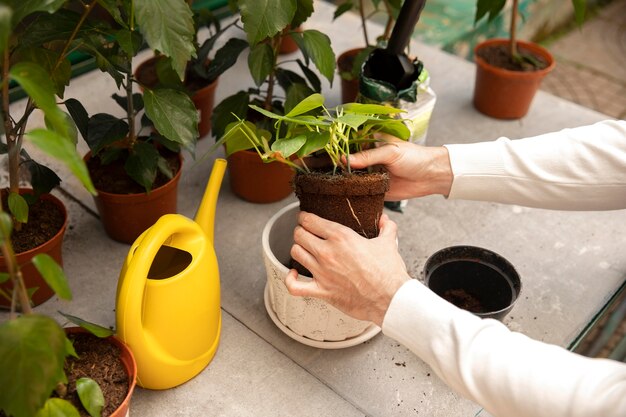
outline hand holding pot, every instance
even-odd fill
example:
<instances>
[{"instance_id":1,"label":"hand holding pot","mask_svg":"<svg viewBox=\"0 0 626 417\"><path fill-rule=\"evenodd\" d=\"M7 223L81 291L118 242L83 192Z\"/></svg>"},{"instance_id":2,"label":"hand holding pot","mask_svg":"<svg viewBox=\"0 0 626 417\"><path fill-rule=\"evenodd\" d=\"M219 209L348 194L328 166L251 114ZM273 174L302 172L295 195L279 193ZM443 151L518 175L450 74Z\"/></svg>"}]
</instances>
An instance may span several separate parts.
<instances>
[{"instance_id":1,"label":"hand holding pot","mask_svg":"<svg viewBox=\"0 0 626 417\"><path fill-rule=\"evenodd\" d=\"M426 147L388 137L383 145L350 155L350 163L352 167L358 169L376 165L383 165L387 170L390 176L390 190L385 194L385 199L389 201L395 201L435 194L447 195L449 193L453 177L448 154L446 147Z\"/></svg>"},{"instance_id":2,"label":"hand holding pot","mask_svg":"<svg viewBox=\"0 0 626 417\"><path fill-rule=\"evenodd\" d=\"M296 270L291 270L285 279L285 283L290 293L296 296L308 296L323 299L354 318L371 321L380 326L393 296L403 283L410 279L404 263L397 250L396 238L397 226L384 213L379 221L380 232L378 237L371 239L364 238L349 228L307 212L300 212L294 234L294 244L291 250L291 256L313 273L313 281L299 281Z\"/></svg>"}]
</instances>

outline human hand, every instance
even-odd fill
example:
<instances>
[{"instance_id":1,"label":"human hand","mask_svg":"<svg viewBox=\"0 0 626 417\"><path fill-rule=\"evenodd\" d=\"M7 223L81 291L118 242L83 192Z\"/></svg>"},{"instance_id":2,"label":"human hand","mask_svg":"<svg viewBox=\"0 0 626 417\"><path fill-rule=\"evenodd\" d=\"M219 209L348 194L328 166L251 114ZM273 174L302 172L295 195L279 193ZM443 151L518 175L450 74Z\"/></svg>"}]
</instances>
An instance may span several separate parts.
<instances>
[{"instance_id":1,"label":"human hand","mask_svg":"<svg viewBox=\"0 0 626 417\"><path fill-rule=\"evenodd\" d=\"M307 296L323 299L350 316L358 319L371 321L381 326L386 312L393 296L403 283L410 279L403 261L398 252L396 240L397 227L386 214L382 215L379 223L380 231L378 238L366 239L349 228L307 212L301 212L298 217L298 224L294 231L294 244L291 250L291 256L309 270L313 276L313 280L306 282L297 280L298 273L293 268L287 275L285 283L290 293L296 296Z\"/></svg>"},{"instance_id":2,"label":"human hand","mask_svg":"<svg viewBox=\"0 0 626 417\"><path fill-rule=\"evenodd\" d=\"M390 189L386 194L385 199L389 201L396 201L433 194L449 195L453 177L447 149L443 147L425 147L394 138L385 138L383 145L350 155L350 163L353 168L359 169L374 165L383 165L387 170L390 176Z\"/></svg>"}]
</instances>

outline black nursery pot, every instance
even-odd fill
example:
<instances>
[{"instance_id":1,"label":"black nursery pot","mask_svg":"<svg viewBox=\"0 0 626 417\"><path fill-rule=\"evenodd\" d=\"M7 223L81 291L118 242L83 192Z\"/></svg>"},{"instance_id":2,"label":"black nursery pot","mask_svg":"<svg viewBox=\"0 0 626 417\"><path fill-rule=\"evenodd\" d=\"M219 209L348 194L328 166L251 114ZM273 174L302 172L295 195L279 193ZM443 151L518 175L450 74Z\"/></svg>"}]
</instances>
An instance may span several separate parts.
<instances>
[{"instance_id":1,"label":"black nursery pot","mask_svg":"<svg viewBox=\"0 0 626 417\"><path fill-rule=\"evenodd\" d=\"M496 253L483 248L471 246L452 246L440 250L431 256L426 262L424 269L425 284L433 291L440 296L458 307L465 309L482 318L493 318L501 321L511 310L521 291L521 283L519 275L513 265L504 258Z\"/></svg>"}]
</instances>

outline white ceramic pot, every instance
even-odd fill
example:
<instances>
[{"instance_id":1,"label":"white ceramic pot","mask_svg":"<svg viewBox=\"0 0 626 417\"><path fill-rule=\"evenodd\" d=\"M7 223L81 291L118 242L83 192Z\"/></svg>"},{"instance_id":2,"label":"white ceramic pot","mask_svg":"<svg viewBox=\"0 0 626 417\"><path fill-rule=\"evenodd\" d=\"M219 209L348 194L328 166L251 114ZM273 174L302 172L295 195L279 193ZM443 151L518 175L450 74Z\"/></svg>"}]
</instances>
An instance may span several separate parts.
<instances>
[{"instance_id":1,"label":"white ceramic pot","mask_svg":"<svg viewBox=\"0 0 626 417\"><path fill-rule=\"evenodd\" d=\"M277 326L289 336L307 345L323 348L341 348L355 345L371 338L380 332L380 328L372 323L355 319L343 313L324 301L315 298L291 296L288 291L284 281L289 270L290 250L293 243L293 231L297 223L296 217L299 210L299 203L295 202L280 210L267 222L262 235L262 245L267 277L265 292L265 303L268 313ZM311 278L299 275L298 279L304 281L312 280Z\"/></svg>"}]
</instances>

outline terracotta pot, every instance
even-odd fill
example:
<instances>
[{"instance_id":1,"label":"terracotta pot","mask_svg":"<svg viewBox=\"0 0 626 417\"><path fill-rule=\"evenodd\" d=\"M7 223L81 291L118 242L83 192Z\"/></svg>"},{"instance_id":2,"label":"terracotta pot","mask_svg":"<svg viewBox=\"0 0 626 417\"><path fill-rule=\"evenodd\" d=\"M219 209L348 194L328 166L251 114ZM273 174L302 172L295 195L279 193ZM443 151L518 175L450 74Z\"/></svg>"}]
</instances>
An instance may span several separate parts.
<instances>
[{"instance_id":1,"label":"terracotta pot","mask_svg":"<svg viewBox=\"0 0 626 417\"><path fill-rule=\"evenodd\" d=\"M281 38L281 42L279 46L279 54L283 55L292 53L298 50L299 48L297 44L290 35L286 34L292 30L289 25L283 32L283 37ZM302 32L302 28L299 27L294 30L296 32Z\"/></svg>"},{"instance_id":2,"label":"terracotta pot","mask_svg":"<svg viewBox=\"0 0 626 417\"><path fill-rule=\"evenodd\" d=\"M341 82L341 91L342 103L355 102L359 91L359 82L358 78L350 80L347 80L340 76ZM343 52L345 53L340 54L337 60L337 66L339 73L350 72L352 71L353 64L355 57L365 48L356 48Z\"/></svg>"},{"instance_id":3,"label":"terracotta pot","mask_svg":"<svg viewBox=\"0 0 626 417\"><path fill-rule=\"evenodd\" d=\"M228 168L231 188L234 194L247 201L254 203L271 203L279 201L285 198L293 192L292 183L294 172L289 166L279 162L264 163L255 151L245 150L234 153L228 157Z\"/></svg>"},{"instance_id":4,"label":"terracotta pot","mask_svg":"<svg viewBox=\"0 0 626 417\"><path fill-rule=\"evenodd\" d=\"M200 119L198 127L199 135L199 139L207 136L211 129L211 119L214 106L215 96L215 92L218 84L219 78L209 84L204 86L199 89L192 89L186 82L185 85L191 94L191 98L200 115ZM158 78L156 72L156 62L163 56L154 56L139 64L134 73L136 78L144 85L150 87L154 87L158 82Z\"/></svg>"},{"instance_id":5,"label":"terracotta pot","mask_svg":"<svg viewBox=\"0 0 626 417\"><path fill-rule=\"evenodd\" d=\"M288 291L284 281L289 271L290 251L293 241L293 230L297 224L298 202L294 202L278 211L265 225L262 235L262 247L267 278L264 296L265 306L270 317L279 329L293 339L310 346L327 349L344 348L357 345L375 336L381 329L373 323L352 318L324 301L316 298L292 296ZM309 277L299 275L297 280L310 281Z\"/></svg>"},{"instance_id":6,"label":"terracotta pot","mask_svg":"<svg viewBox=\"0 0 626 417\"><path fill-rule=\"evenodd\" d=\"M110 417L127 417L129 414L130 403L133 392L136 385L137 377L137 368L134 356L130 348L115 336L111 336L102 340L104 340L113 344L119 348L120 352L120 359L127 373L129 381L128 392L122 403L114 412L110 414ZM64 329L66 334L87 333L87 331L80 327L70 327Z\"/></svg>"},{"instance_id":7,"label":"terracotta pot","mask_svg":"<svg viewBox=\"0 0 626 417\"><path fill-rule=\"evenodd\" d=\"M50 194L45 194L40 197L41 199L53 202L63 214L64 218L63 226L50 240L39 246L30 250L16 254L18 264L22 265L21 270L25 284L27 288L39 288L34 293L31 298L32 303L36 306L41 304L51 298L55 293L46 283L42 276L30 261L34 256L44 253L50 256L61 266L63 265L62 258L62 244L68 221L67 211L62 201ZM2 289L10 294L14 286L10 280L0 285ZM10 302L2 297L0 297L0 307L5 308L10 308ZM7 272L6 265L4 258L0 256L0 271ZM20 193L32 193L32 190L26 189L20 189Z\"/></svg>"},{"instance_id":8,"label":"terracotta pot","mask_svg":"<svg viewBox=\"0 0 626 417\"><path fill-rule=\"evenodd\" d=\"M547 50L536 44L522 41L518 41L519 47L541 57L548 63L547 67L541 70L527 72L507 70L490 65L478 56L477 52L483 48L496 45L508 44L508 39L491 39L477 45L474 51L476 64L476 76L473 103L476 109L488 116L500 119L517 119L526 115L536 92L539 88L542 80L555 66L555 62L552 56Z\"/></svg>"},{"instance_id":9,"label":"terracotta pot","mask_svg":"<svg viewBox=\"0 0 626 417\"><path fill-rule=\"evenodd\" d=\"M147 193L125 194L115 194L98 190L98 195L93 197L97 207L101 221L108 236L117 241L124 243L133 243L138 236L157 221L162 215L177 212L177 191L182 169L182 158L179 154L180 168L169 182ZM89 153L85 157L86 162L90 157Z\"/></svg>"}]
</instances>

